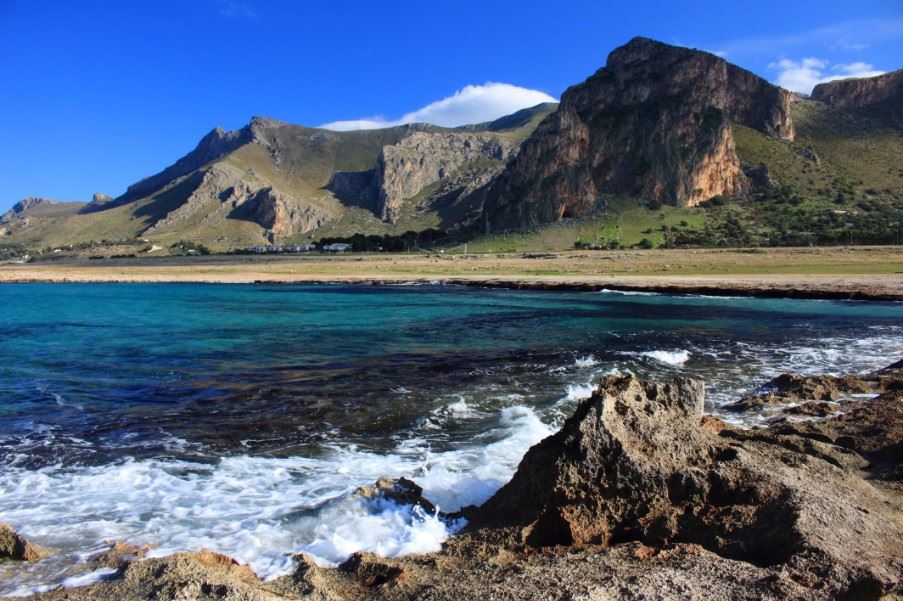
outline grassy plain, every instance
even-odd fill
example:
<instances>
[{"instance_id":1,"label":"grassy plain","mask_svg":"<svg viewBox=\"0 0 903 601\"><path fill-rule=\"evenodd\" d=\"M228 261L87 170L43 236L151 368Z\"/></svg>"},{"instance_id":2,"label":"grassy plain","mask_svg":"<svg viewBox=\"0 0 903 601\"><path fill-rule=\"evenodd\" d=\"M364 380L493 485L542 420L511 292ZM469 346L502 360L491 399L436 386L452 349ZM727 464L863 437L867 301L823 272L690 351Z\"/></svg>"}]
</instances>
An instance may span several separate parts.
<instances>
[{"instance_id":1,"label":"grassy plain","mask_svg":"<svg viewBox=\"0 0 903 601\"><path fill-rule=\"evenodd\" d=\"M782 292L789 296L853 296L863 298L903 299L903 247L884 247L859 247L752 249L671 249L604 251L575 251L545 254L398 254L255 256L246 255L54 261L45 263L7 264L0 266L0 281L175 282L249 283L258 282L377 282L398 283L439 281L449 283L546 288L564 287L669 290L776 294Z\"/></svg>"}]
</instances>

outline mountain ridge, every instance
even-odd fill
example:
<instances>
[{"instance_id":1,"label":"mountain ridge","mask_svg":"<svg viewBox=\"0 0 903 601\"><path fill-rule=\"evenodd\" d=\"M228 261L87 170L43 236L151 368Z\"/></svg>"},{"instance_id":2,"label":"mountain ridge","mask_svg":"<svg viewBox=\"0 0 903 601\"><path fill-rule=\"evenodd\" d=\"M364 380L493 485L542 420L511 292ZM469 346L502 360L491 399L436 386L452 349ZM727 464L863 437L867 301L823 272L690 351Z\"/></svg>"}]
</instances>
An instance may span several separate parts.
<instances>
[{"instance_id":1,"label":"mountain ridge","mask_svg":"<svg viewBox=\"0 0 903 601\"><path fill-rule=\"evenodd\" d=\"M540 125L491 190L484 217L487 230L518 226L527 227L568 217L587 216L599 204L601 194L628 194L670 204L694 206L716 195L734 196L748 193L751 187L735 151L730 122L739 121L778 139L793 140L794 131L789 109L793 95L714 55L638 37L610 53L606 65L583 82L566 90L557 111Z\"/></svg>"},{"instance_id":2,"label":"mountain ridge","mask_svg":"<svg viewBox=\"0 0 903 601\"><path fill-rule=\"evenodd\" d=\"M522 231L614 214L621 207L670 206L680 210L704 207L700 223L730 244L771 241L789 218L802 232L829 213L834 240L848 220L888 208L903 215L903 172L892 167L903 160L903 113L899 71L875 78L823 83L808 101L710 53L636 37L610 53L606 65L564 93L561 104L545 103L484 123L447 128L413 123L384 129L336 132L257 116L235 131L213 128L191 151L159 172L135 182L117 199L97 194L90 203L70 206L36 205L5 213L0 243L32 248L110 241L147 241L157 247L188 241L219 250L354 234L392 234L436 228L456 231L458 238L502 231ZM700 229L675 238L673 232L646 234L658 243L708 244ZM789 201L810 212L802 216L778 215ZM718 210L712 199L735 199L738 210ZM747 232L735 236L737 214L745 220ZM875 226L871 217L853 228ZM729 225L729 235L716 234Z\"/></svg>"}]
</instances>

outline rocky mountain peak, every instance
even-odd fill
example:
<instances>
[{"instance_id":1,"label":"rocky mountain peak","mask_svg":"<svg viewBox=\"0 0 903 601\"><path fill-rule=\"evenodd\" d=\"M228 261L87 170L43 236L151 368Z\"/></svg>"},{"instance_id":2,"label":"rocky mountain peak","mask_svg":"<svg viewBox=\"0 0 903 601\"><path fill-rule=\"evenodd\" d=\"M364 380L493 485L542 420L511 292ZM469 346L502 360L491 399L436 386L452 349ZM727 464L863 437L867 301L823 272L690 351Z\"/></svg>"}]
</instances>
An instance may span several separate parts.
<instances>
[{"instance_id":1,"label":"rocky mountain peak","mask_svg":"<svg viewBox=\"0 0 903 601\"><path fill-rule=\"evenodd\" d=\"M23 213L31 209L40 205L48 205L57 204L59 201L41 197L27 197L17 202L12 208L13 211L17 213Z\"/></svg>"},{"instance_id":2,"label":"rocky mountain peak","mask_svg":"<svg viewBox=\"0 0 903 601\"><path fill-rule=\"evenodd\" d=\"M793 95L713 54L669 45L645 38L635 38L610 54L606 66L564 93L558 110L542 122L525 143L519 154L487 193L483 216L488 230L529 227L570 217L584 217L603 205L605 195L627 195L678 205L696 205L716 195L734 196L746 193L750 188L736 152L730 123L736 122L779 139L793 139L794 131L790 111Z\"/></svg>"},{"instance_id":3,"label":"rocky mountain peak","mask_svg":"<svg viewBox=\"0 0 903 601\"><path fill-rule=\"evenodd\" d=\"M228 154L242 145L253 141L251 127L247 126L239 130L227 131L217 126L201 139L195 149L170 166L155 175L145 178L130 186L124 194L116 199L114 203L106 203L100 206L105 209L115 205L121 205L143 197L149 196L177 178L190 174L210 162ZM89 204L85 209L88 213L95 209Z\"/></svg>"},{"instance_id":4,"label":"rocky mountain peak","mask_svg":"<svg viewBox=\"0 0 903 601\"><path fill-rule=\"evenodd\" d=\"M262 116L253 116L247 126L243 129L248 131L249 135L252 140L256 140L267 135L268 132L289 125L285 122L273 118Z\"/></svg>"},{"instance_id":5,"label":"rocky mountain peak","mask_svg":"<svg viewBox=\"0 0 903 601\"><path fill-rule=\"evenodd\" d=\"M58 201L53 200L41 197L27 197L15 203L11 209L0 216L0 224L5 224L12 220L23 216L31 210L39 206L58 204Z\"/></svg>"}]
</instances>

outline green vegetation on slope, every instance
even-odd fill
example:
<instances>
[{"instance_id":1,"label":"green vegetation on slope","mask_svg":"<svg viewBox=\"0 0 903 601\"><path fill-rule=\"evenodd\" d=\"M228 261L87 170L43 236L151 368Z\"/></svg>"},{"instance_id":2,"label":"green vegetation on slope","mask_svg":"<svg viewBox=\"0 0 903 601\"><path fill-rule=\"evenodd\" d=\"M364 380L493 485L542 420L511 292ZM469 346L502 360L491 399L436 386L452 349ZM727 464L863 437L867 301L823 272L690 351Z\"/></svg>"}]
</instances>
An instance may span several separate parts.
<instances>
[{"instance_id":1,"label":"green vegetation on slope","mask_svg":"<svg viewBox=\"0 0 903 601\"><path fill-rule=\"evenodd\" d=\"M696 208L651 206L641 199L611 198L590 219L566 220L531 231L473 237L467 241L469 252L541 251L580 248L637 248L699 246L763 246L903 243L903 108L890 103L861 110L836 110L816 101L797 100L792 111L797 133L793 142L779 140L734 123L733 130L738 155L746 165L766 164L772 186L741 199L715 198ZM325 186L336 171L363 172L372 168L383 145L397 143L407 128L337 133L281 124L267 131L276 155L262 145L244 145L216 161L338 217L313 231L280 239L280 243L363 236L396 236L433 229L448 230L447 244L461 244L472 230L461 230L460 224L478 222L479 202L464 203L458 194L465 183L483 181L497 166L496 161L474 161L461 166L455 176L429 185L401 206L396 223L383 222L367 207L339 201ZM200 182L201 170L174 180L149 197L125 205L81 215L68 203L38 209L2 227L7 249L30 250L74 247L92 253L146 252L156 244L162 253L186 240L219 251L265 243L265 230L253 221L210 216L218 201L210 199L210 207L148 232L149 227L183 204ZM448 130L426 126L426 131L489 131L514 140L523 140L555 106L541 105L489 123Z\"/></svg>"}]
</instances>

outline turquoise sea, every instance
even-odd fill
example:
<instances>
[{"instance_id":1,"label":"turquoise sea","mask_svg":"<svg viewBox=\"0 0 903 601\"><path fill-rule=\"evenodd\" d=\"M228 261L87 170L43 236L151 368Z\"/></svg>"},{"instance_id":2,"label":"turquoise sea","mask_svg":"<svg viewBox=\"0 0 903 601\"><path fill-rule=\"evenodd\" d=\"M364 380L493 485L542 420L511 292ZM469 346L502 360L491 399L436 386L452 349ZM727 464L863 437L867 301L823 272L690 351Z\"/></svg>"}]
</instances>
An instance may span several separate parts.
<instances>
[{"instance_id":1,"label":"turquoise sea","mask_svg":"<svg viewBox=\"0 0 903 601\"><path fill-rule=\"evenodd\" d=\"M0 517L37 542L61 550L51 558L28 567L0 565L0 594L20 594L64 582L86 557L114 539L154 545L153 555L209 547L235 557L268 578L289 571L293 554L305 550L327 565L363 549L387 555L433 550L458 526L404 507L370 505L350 494L383 475L412 477L444 511L483 501L510 476L525 449L553 431L603 374L632 372L653 378L679 374L705 378L710 412L784 371L849 373L876 369L903 357L903 304L575 292L531 292L436 286L310 286L163 284L12 284L0 286Z\"/></svg>"}]
</instances>

